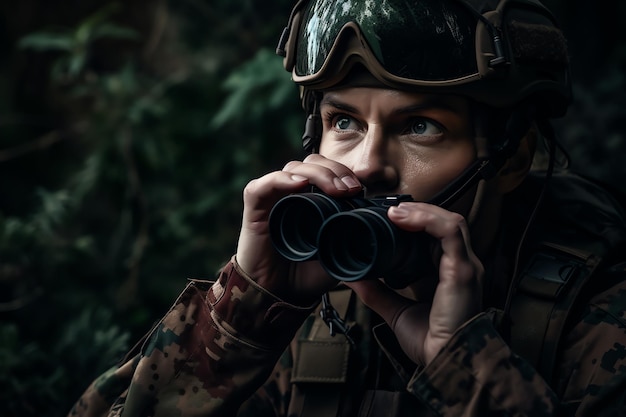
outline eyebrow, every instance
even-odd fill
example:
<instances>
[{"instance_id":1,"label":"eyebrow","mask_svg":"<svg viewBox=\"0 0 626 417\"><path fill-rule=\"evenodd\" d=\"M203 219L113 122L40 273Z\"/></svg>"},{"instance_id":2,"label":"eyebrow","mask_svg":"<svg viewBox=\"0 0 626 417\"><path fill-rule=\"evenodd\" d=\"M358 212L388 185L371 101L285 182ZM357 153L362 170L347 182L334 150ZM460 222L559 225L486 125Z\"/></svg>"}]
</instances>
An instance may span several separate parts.
<instances>
[{"instance_id":1,"label":"eyebrow","mask_svg":"<svg viewBox=\"0 0 626 417\"><path fill-rule=\"evenodd\" d=\"M447 110L458 114L462 113L462 109L440 98L433 96L427 96L419 103L394 109L393 108L393 113L398 115L409 114L428 109L438 109ZM355 107L339 100L331 94L325 94L321 101L320 105L329 105L337 109L353 113L359 113L359 110Z\"/></svg>"},{"instance_id":2,"label":"eyebrow","mask_svg":"<svg viewBox=\"0 0 626 417\"><path fill-rule=\"evenodd\" d=\"M328 95L324 95L323 99L321 100L320 105L329 105L340 110L342 110L353 113L358 113L358 111L356 107L350 105L337 100L332 98L329 98Z\"/></svg>"}]
</instances>

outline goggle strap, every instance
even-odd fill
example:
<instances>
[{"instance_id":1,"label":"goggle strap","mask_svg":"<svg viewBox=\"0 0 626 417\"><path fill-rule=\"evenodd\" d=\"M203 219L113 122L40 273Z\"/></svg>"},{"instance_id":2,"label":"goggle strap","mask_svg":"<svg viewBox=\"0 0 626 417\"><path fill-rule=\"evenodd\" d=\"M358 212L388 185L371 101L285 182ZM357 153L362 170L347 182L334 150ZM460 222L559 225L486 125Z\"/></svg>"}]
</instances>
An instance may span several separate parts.
<instances>
[{"instance_id":1,"label":"goggle strap","mask_svg":"<svg viewBox=\"0 0 626 417\"><path fill-rule=\"evenodd\" d=\"M286 57L287 53L286 49L286 46L290 32L290 27L286 26L283 30L280 37L278 44L275 51L276 55L283 57Z\"/></svg>"},{"instance_id":2,"label":"goggle strap","mask_svg":"<svg viewBox=\"0 0 626 417\"><path fill-rule=\"evenodd\" d=\"M276 55L283 57L287 57L287 52L286 48L291 32L294 20L295 15L307 4L308 0L300 0L294 7L291 12L289 18L287 25L283 30L276 49Z\"/></svg>"}]
</instances>

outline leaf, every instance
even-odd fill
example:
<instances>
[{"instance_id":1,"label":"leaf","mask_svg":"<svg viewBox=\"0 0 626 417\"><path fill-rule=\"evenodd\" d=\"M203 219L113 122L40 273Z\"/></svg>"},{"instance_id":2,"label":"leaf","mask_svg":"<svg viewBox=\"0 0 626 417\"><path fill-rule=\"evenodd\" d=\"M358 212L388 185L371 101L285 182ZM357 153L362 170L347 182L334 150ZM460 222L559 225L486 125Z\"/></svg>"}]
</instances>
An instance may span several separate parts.
<instances>
[{"instance_id":1,"label":"leaf","mask_svg":"<svg viewBox=\"0 0 626 417\"><path fill-rule=\"evenodd\" d=\"M79 42L84 44L89 42L93 33L94 29L101 25L111 16L120 9L120 4L116 2L108 4L86 18L84 19L76 29L74 33L75 39Z\"/></svg>"},{"instance_id":2,"label":"leaf","mask_svg":"<svg viewBox=\"0 0 626 417\"><path fill-rule=\"evenodd\" d=\"M79 75L83 70L85 66L86 60L86 55L84 52L82 53L73 54L69 59L67 63L67 74L71 77L75 77Z\"/></svg>"},{"instance_id":3,"label":"leaf","mask_svg":"<svg viewBox=\"0 0 626 417\"><path fill-rule=\"evenodd\" d=\"M107 39L126 39L133 40L139 38L138 32L132 29L117 25L109 23L105 23L98 26L93 29L90 39L93 41L94 40L106 38Z\"/></svg>"},{"instance_id":4,"label":"leaf","mask_svg":"<svg viewBox=\"0 0 626 417\"><path fill-rule=\"evenodd\" d=\"M72 36L66 33L37 32L24 36L18 43L18 47L25 49L31 49L39 51L47 51L54 50L71 51L74 44Z\"/></svg>"},{"instance_id":5,"label":"leaf","mask_svg":"<svg viewBox=\"0 0 626 417\"><path fill-rule=\"evenodd\" d=\"M275 107L280 104L285 96L286 88L293 90L293 86L280 61L273 52L266 48L260 50L254 57L232 73L224 82L223 88L231 92L220 110L211 121L211 127L218 128L229 122L235 121L242 117L259 116L268 107Z\"/></svg>"}]
</instances>

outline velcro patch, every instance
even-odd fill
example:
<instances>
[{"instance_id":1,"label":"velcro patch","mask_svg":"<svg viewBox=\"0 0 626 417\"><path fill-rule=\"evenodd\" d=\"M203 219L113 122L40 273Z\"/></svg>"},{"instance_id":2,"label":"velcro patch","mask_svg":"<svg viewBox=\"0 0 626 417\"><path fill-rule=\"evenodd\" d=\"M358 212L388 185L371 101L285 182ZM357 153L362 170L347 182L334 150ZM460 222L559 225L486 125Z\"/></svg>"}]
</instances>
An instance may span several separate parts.
<instances>
[{"instance_id":1,"label":"velcro patch","mask_svg":"<svg viewBox=\"0 0 626 417\"><path fill-rule=\"evenodd\" d=\"M544 25L520 22L518 21L511 21L507 26L513 57L519 62L546 64L567 65L568 61L567 44L566 40L562 32L557 28Z\"/></svg>"}]
</instances>

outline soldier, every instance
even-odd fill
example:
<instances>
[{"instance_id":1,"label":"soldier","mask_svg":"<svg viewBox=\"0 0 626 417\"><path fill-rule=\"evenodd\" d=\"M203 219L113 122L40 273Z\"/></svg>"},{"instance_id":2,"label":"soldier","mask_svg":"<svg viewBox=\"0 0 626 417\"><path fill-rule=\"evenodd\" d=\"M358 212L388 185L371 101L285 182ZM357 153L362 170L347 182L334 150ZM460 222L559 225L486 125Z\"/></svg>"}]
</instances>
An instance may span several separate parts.
<instances>
[{"instance_id":1,"label":"soldier","mask_svg":"<svg viewBox=\"0 0 626 417\"><path fill-rule=\"evenodd\" d=\"M73 408L70 415L93 416L477 416L492 415L561 416L613 416L626 414L626 265L622 249L626 236L625 214L611 195L590 181L554 169L555 139L548 119L563 115L571 99L566 43L550 12L536 0L314 0L297 2L277 48L298 86L308 118L303 142L310 156L250 182L244 190L244 213L237 252L213 282L192 281L168 313L125 360L93 383ZM317 259L294 263L279 254L271 243L269 221L271 209L284 196L308 191L313 188L336 201L360 197L410 195L412 200L390 205L385 215L392 226L428 240L407 277L392 269L373 279L339 281ZM545 170L533 170L533 155L545 145L550 160Z\"/></svg>"}]
</instances>

